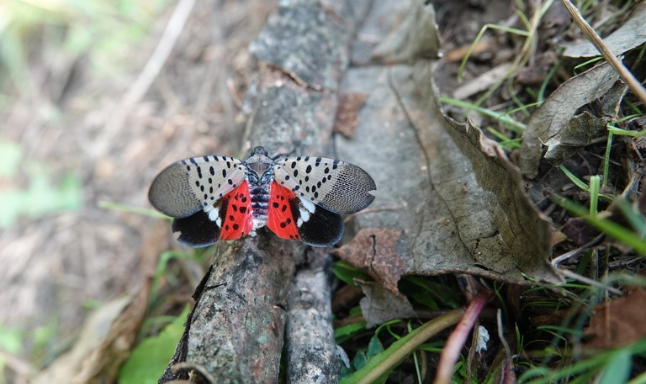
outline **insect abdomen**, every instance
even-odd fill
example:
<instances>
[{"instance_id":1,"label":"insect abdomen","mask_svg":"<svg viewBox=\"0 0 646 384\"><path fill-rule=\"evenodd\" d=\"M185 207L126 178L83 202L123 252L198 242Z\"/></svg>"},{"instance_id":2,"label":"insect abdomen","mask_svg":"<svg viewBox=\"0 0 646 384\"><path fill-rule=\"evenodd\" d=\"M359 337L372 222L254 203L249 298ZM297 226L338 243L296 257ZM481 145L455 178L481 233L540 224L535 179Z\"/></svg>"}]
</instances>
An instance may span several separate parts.
<instances>
[{"instance_id":1,"label":"insect abdomen","mask_svg":"<svg viewBox=\"0 0 646 384\"><path fill-rule=\"evenodd\" d=\"M250 196L252 204L253 218L254 225L253 228L256 229L260 228L266 225L268 212L270 195L269 194L269 185L253 185L250 189Z\"/></svg>"}]
</instances>

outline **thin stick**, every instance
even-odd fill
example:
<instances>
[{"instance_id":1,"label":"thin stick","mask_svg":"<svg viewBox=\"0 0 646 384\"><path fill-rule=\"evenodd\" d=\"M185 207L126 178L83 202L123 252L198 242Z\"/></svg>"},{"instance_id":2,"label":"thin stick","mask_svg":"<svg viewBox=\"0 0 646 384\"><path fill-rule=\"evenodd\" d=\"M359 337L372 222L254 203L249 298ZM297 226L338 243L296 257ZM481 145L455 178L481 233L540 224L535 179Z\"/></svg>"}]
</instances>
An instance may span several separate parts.
<instances>
[{"instance_id":1,"label":"thin stick","mask_svg":"<svg viewBox=\"0 0 646 384\"><path fill-rule=\"evenodd\" d=\"M646 105L646 90L634 76L630 70L624 66L622 62L613 54L601 38L582 16L574 4L569 0L562 0L566 8L575 22L586 36L597 49L608 63L617 71L619 75L626 83L635 95Z\"/></svg>"},{"instance_id":2,"label":"thin stick","mask_svg":"<svg viewBox=\"0 0 646 384\"><path fill-rule=\"evenodd\" d=\"M104 150L108 143L113 142L109 139L119 132L124 123L126 118L132 110L134 106L141 100L159 74L173 49L178 39L195 4L196 0L180 0L177 5L156 48L138 77L128 90L115 108L115 112L107 122L104 131L104 137L96 141L99 148L94 149L98 151Z\"/></svg>"},{"instance_id":3,"label":"thin stick","mask_svg":"<svg viewBox=\"0 0 646 384\"><path fill-rule=\"evenodd\" d=\"M617 295L622 296L623 292L618 289L611 287L599 282L581 275L575 273L565 269L560 269L559 272L563 274L565 277L574 279L580 282L590 285Z\"/></svg>"}]
</instances>

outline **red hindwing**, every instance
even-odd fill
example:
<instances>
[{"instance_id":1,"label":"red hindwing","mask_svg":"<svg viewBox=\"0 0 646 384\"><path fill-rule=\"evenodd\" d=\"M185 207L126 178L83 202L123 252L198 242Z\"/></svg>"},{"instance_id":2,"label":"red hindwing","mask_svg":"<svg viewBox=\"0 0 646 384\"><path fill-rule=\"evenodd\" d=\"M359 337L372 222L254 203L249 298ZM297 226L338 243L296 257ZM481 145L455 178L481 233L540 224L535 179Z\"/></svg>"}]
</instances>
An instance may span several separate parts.
<instances>
[{"instance_id":1,"label":"red hindwing","mask_svg":"<svg viewBox=\"0 0 646 384\"><path fill-rule=\"evenodd\" d=\"M245 180L242 184L227 194L222 199L222 206L224 211L220 213L222 222L219 240L230 240L237 239L248 234L253 227L253 221L252 208L248 182Z\"/></svg>"},{"instance_id":2,"label":"red hindwing","mask_svg":"<svg viewBox=\"0 0 646 384\"><path fill-rule=\"evenodd\" d=\"M268 211L267 227L278 236L285 239L298 240L300 237L292 210L293 202L296 198L290 190L281 186L273 180L270 185L270 197Z\"/></svg>"}]
</instances>

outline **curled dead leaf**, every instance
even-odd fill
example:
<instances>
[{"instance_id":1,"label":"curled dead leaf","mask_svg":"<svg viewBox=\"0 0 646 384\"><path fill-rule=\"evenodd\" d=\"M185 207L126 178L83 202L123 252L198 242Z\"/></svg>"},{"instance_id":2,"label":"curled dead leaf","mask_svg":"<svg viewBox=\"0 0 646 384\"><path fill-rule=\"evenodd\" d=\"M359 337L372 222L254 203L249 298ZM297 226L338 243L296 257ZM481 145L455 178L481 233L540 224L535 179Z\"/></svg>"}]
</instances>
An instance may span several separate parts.
<instances>
[{"instance_id":1,"label":"curled dead leaf","mask_svg":"<svg viewBox=\"0 0 646 384\"><path fill-rule=\"evenodd\" d=\"M406 318L415 317L416 315L412 305L404 295L397 295L390 291L374 284L361 284L361 288L366 296L360 300L360 305L363 316L366 322L366 328L370 328L376 325L382 324L390 320L401 318Z\"/></svg>"},{"instance_id":2,"label":"curled dead leaf","mask_svg":"<svg viewBox=\"0 0 646 384\"><path fill-rule=\"evenodd\" d=\"M607 121L604 117L598 117L586 111L582 113L574 116L563 125L561 130L557 133L545 144L548 148L544 156L551 163L557 165L580 150L580 149L589 144L597 137L604 132Z\"/></svg>"},{"instance_id":3,"label":"curled dead leaf","mask_svg":"<svg viewBox=\"0 0 646 384\"><path fill-rule=\"evenodd\" d=\"M406 16L401 26L393 31L373 50L372 54L373 58L385 62L393 62L408 61L423 58L421 59L437 58L440 45L439 33L437 33L437 27L435 23L435 12L432 4L425 2L418 1L413 3L408 9Z\"/></svg>"},{"instance_id":4,"label":"curled dead leaf","mask_svg":"<svg viewBox=\"0 0 646 384\"><path fill-rule=\"evenodd\" d=\"M538 173L538 168L544 147L547 147L548 156L553 164L557 164L572 154L572 150L588 144L591 139L586 133L586 124L577 124L577 119L573 120L580 108L603 97L612 89L619 77L612 67L605 62L571 78L558 87L531 116L526 129L523 133L523 148L520 159L520 167L523 174L529 178L534 178ZM586 136L576 141L577 147L571 145L578 135Z\"/></svg>"},{"instance_id":5,"label":"curled dead leaf","mask_svg":"<svg viewBox=\"0 0 646 384\"><path fill-rule=\"evenodd\" d=\"M340 158L363 165L379 186L374 207L397 206L396 210L366 212L355 217L356 228L384 227L402 230L397 246L406 274L433 275L448 273L467 273L522 284L538 281L561 283L563 279L546 259L550 256L551 225L536 209L524 193L521 175L497 144L487 138L479 128L469 124L460 124L443 114L433 82L434 63L419 59L412 64L408 61L386 67L368 66L350 68L344 77L343 91L368 93L355 137L350 141L337 137L336 146ZM423 23L402 23L402 36L420 36L435 24L434 20L427 20ZM408 11L419 17L420 10L412 6ZM362 260L369 258L363 249Z\"/></svg>"},{"instance_id":6,"label":"curled dead leaf","mask_svg":"<svg viewBox=\"0 0 646 384\"><path fill-rule=\"evenodd\" d=\"M90 315L82 327L77 341L70 351L60 356L44 370L34 377L31 382L35 384L44 384L62 382L88 383L97 380L96 372L100 372L106 381L113 381L120 365L127 357L129 353L128 348L124 348L124 340L115 334L114 325L130 312L127 308L132 305L133 297L124 297L105 304ZM111 340L116 340L120 343L110 343ZM109 348L118 345L119 348Z\"/></svg>"}]
</instances>

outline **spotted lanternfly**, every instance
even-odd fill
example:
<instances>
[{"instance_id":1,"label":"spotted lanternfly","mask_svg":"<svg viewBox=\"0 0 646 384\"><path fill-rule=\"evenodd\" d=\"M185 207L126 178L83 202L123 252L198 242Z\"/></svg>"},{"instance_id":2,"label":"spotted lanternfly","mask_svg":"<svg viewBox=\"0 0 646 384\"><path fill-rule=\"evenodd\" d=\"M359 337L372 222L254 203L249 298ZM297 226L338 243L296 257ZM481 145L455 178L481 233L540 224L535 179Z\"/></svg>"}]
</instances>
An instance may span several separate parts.
<instances>
[{"instance_id":1,"label":"spotted lanternfly","mask_svg":"<svg viewBox=\"0 0 646 384\"><path fill-rule=\"evenodd\" d=\"M243 161L231 157L209 156L190 158L173 164L161 172L152 183L149 193L149 200L156 209L174 218L172 228L174 232L180 232L179 241L187 246L202 247L210 245L219 240L237 239L265 226L282 238L302 241L312 246L329 246L338 242L343 234L344 226L341 214L354 213L367 207L375 198L369 192L376 189L375 183L368 173L356 166L339 160L317 157L284 157L274 160L263 147L258 146L253 149L250 157Z\"/></svg>"}]
</instances>

